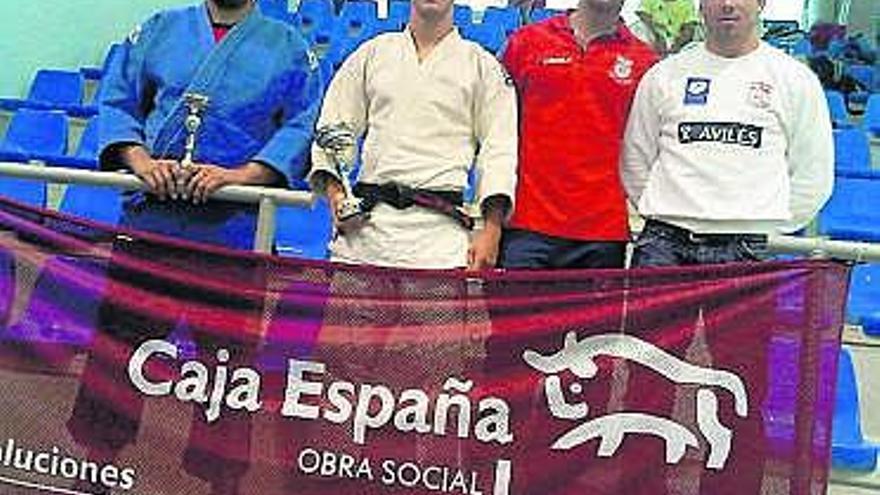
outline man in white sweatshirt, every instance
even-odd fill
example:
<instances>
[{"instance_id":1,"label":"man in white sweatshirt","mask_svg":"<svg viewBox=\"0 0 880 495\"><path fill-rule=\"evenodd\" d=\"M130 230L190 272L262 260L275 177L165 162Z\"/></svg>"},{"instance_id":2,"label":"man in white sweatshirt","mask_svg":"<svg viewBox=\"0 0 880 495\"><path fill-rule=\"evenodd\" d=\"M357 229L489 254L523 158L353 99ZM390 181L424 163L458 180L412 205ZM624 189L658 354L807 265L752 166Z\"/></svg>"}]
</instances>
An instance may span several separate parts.
<instances>
[{"instance_id":1,"label":"man in white sweatshirt","mask_svg":"<svg viewBox=\"0 0 880 495\"><path fill-rule=\"evenodd\" d=\"M700 9L707 32L706 42L668 58L650 69L639 85L627 125L621 174L626 192L646 221L633 255L632 266L682 265L757 260L764 254L767 234L793 232L807 225L831 195L833 180L833 145L831 124L821 85L808 67L759 40L756 26L766 0L701 0Z\"/></svg>"}]
</instances>

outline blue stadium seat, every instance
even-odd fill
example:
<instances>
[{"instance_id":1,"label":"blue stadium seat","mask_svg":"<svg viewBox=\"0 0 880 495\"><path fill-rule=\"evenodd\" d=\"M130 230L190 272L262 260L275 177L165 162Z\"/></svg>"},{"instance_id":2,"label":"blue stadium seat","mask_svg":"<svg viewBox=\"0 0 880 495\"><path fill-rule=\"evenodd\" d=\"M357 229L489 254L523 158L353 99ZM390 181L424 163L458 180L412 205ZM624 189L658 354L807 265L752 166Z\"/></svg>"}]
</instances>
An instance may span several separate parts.
<instances>
[{"instance_id":1,"label":"blue stadium seat","mask_svg":"<svg viewBox=\"0 0 880 495\"><path fill-rule=\"evenodd\" d=\"M550 18L562 12L554 9L546 8L536 8L538 9L533 9L529 15L529 23L539 22Z\"/></svg>"},{"instance_id":2,"label":"blue stadium seat","mask_svg":"<svg viewBox=\"0 0 880 495\"><path fill-rule=\"evenodd\" d=\"M874 87L874 83L875 71L873 66L869 65L854 64L847 67L847 72L855 79L861 83L869 90Z\"/></svg>"},{"instance_id":3,"label":"blue stadium seat","mask_svg":"<svg viewBox=\"0 0 880 495\"><path fill-rule=\"evenodd\" d=\"M300 4L298 9L294 18L294 23L306 38L314 41L314 34L320 30L331 31L335 20L334 9L332 3L328 0L303 0Z\"/></svg>"},{"instance_id":4,"label":"blue stadium seat","mask_svg":"<svg viewBox=\"0 0 880 495\"><path fill-rule=\"evenodd\" d=\"M876 93L869 96L863 118L863 129L875 137L880 137L880 93Z\"/></svg>"},{"instance_id":5,"label":"blue stadium seat","mask_svg":"<svg viewBox=\"0 0 880 495\"><path fill-rule=\"evenodd\" d=\"M839 128L850 127L849 116L844 96L840 92L832 90L826 90L825 94L832 122L835 128Z\"/></svg>"},{"instance_id":6,"label":"blue stadium seat","mask_svg":"<svg viewBox=\"0 0 880 495\"><path fill-rule=\"evenodd\" d=\"M96 81L101 79L106 72L107 68L114 58L119 54L122 47L120 43L112 43L108 49L103 59L102 66L100 67L84 67L80 68L80 72L86 80L91 80Z\"/></svg>"},{"instance_id":7,"label":"blue stadium seat","mask_svg":"<svg viewBox=\"0 0 880 495\"><path fill-rule=\"evenodd\" d=\"M97 117L92 117L87 123L85 128L80 138L76 153L72 156L68 155L56 157L49 161L50 165L93 170L98 170L98 122Z\"/></svg>"},{"instance_id":8,"label":"blue stadium seat","mask_svg":"<svg viewBox=\"0 0 880 495\"><path fill-rule=\"evenodd\" d=\"M795 43L792 48L791 55L797 57L808 57L812 55L813 49L812 45L808 36L804 36Z\"/></svg>"},{"instance_id":9,"label":"blue stadium seat","mask_svg":"<svg viewBox=\"0 0 880 495\"><path fill-rule=\"evenodd\" d=\"M354 38L364 37L364 30L374 29L378 22L377 7L376 3L372 1L355 0L344 3L338 17L336 22L337 28L341 25L347 30L346 36Z\"/></svg>"},{"instance_id":10,"label":"blue stadium seat","mask_svg":"<svg viewBox=\"0 0 880 495\"><path fill-rule=\"evenodd\" d=\"M114 188L82 184L69 184L66 189L59 210L65 213L116 226L121 216L122 210L122 201L120 192Z\"/></svg>"},{"instance_id":11,"label":"blue stadium seat","mask_svg":"<svg viewBox=\"0 0 880 495\"><path fill-rule=\"evenodd\" d=\"M10 111L14 111L20 108L53 109L62 110L77 116L88 116L94 114L95 108L83 106L84 78L80 72L40 69L36 74L30 88L27 99L0 99L0 108Z\"/></svg>"},{"instance_id":12,"label":"blue stadium seat","mask_svg":"<svg viewBox=\"0 0 880 495\"><path fill-rule=\"evenodd\" d=\"M845 174L853 172L866 172L871 170L870 144L866 132L859 128L848 128L846 129L836 129L832 132L834 137L835 169L836 173Z\"/></svg>"},{"instance_id":13,"label":"blue stadium seat","mask_svg":"<svg viewBox=\"0 0 880 495\"><path fill-rule=\"evenodd\" d=\"M454 10L453 15L453 19L454 25L460 28L469 25L473 23L473 11L471 7L467 5L454 4L453 8Z\"/></svg>"},{"instance_id":14,"label":"blue stadium seat","mask_svg":"<svg viewBox=\"0 0 880 495\"><path fill-rule=\"evenodd\" d=\"M861 418L859 408L858 385L850 352L846 349L841 349L838 365L836 398L832 429L832 468L868 472L875 470L877 462L877 446L867 443L862 433L860 422Z\"/></svg>"},{"instance_id":15,"label":"blue stadium seat","mask_svg":"<svg viewBox=\"0 0 880 495\"><path fill-rule=\"evenodd\" d=\"M288 11L288 0L258 0L258 4L261 13L268 17L279 20L283 22L292 22L293 18L293 14Z\"/></svg>"},{"instance_id":16,"label":"blue stadium seat","mask_svg":"<svg viewBox=\"0 0 880 495\"><path fill-rule=\"evenodd\" d=\"M275 246L278 255L310 259L326 259L328 254L327 249L332 233L332 222L328 204L324 199L315 203L312 208L304 207L282 207L278 209Z\"/></svg>"},{"instance_id":17,"label":"blue stadium seat","mask_svg":"<svg viewBox=\"0 0 880 495\"><path fill-rule=\"evenodd\" d=\"M865 334L874 337L880 337L880 264L860 264L853 269L847 306L847 321L861 326Z\"/></svg>"},{"instance_id":18,"label":"blue stadium seat","mask_svg":"<svg viewBox=\"0 0 880 495\"><path fill-rule=\"evenodd\" d=\"M516 7L494 7L490 6L485 11L482 19L482 23L487 24L495 24L501 26L505 36L509 36L513 32L521 26L522 20L520 12Z\"/></svg>"},{"instance_id":19,"label":"blue stadium seat","mask_svg":"<svg viewBox=\"0 0 880 495\"><path fill-rule=\"evenodd\" d=\"M820 234L828 236L834 239L880 242L880 210L876 206L876 198L880 197L880 182L877 178L867 177L838 176L835 181L834 190L830 200L819 214L818 230Z\"/></svg>"},{"instance_id":20,"label":"blue stadium seat","mask_svg":"<svg viewBox=\"0 0 880 495\"><path fill-rule=\"evenodd\" d=\"M3 140L0 144L0 158L7 161L48 160L65 154L67 149L68 123L67 117L63 112L22 108L13 115ZM24 160L17 160L16 157L24 157Z\"/></svg>"},{"instance_id":21,"label":"blue stadium seat","mask_svg":"<svg viewBox=\"0 0 880 495\"><path fill-rule=\"evenodd\" d=\"M46 187L44 182L38 181L21 179L10 177L2 177L0 180L0 195L21 202L40 207L45 207L46 203Z\"/></svg>"},{"instance_id":22,"label":"blue stadium seat","mask_svg":"<svg viewBox=\"0 0 880 495\"><path fill-rule=\"evenodd\" d=\"M506 40L505 34L501 25L481 23L479 24L471 24L459 27L462 37L469 40L476 42L492 54L497 54L502 48Z\"/></svg>"}]
</instances>

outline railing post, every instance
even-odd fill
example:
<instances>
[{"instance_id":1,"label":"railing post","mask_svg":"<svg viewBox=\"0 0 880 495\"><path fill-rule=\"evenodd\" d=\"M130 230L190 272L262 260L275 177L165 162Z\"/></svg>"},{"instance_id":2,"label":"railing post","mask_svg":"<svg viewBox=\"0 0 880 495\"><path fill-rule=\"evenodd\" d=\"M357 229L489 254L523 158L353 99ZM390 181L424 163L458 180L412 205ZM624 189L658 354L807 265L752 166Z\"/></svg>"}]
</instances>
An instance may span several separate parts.
<instances>
[{"instance_id":1,"label":"railing post","mask_svg":"<svg viewBox=\"0 0 880 495\"><path fill-rule=\"evenodd\" d=\"M263 196L260 199L256 230L254 242L254 251L262 253L271 253L274 243L276 228L276 221L277 205L274 199Z\"/></svg>"}]
</instances>

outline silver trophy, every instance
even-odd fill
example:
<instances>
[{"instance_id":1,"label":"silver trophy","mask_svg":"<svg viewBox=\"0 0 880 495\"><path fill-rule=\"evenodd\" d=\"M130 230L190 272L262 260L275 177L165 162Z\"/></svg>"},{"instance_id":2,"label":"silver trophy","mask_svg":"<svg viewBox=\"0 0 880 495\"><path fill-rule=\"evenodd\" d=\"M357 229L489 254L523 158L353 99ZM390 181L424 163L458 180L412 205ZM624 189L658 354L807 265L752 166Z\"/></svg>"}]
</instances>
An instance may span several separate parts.
<instances>
[{"instance_id":1,"label":"silver trophy","mask_svg":"<svg viewBox=\"0 0 880 495\"><path fill-rule=\"evenodd\" d=\"M209 96L188 92L183 95L184 103L187 109L187 115L184 121L184 126L187 133L183 158L179 162L180 169L176 175L176 188L179 196L186 198L186 184L193 173L192 168L193 168L196 145L196 138L198 131L202 124L202 116L209 103Z\"/></svg>"},{"instance_id":2,"label":"silver trophy","mask_svg":"<svg viewBox=\"0 0 880 495\"><path fill-rule=\"evenodd\" d=\"M340 179L344 191L345 197L338 206L336 211L337 219L340 223L345 223L359 217L365 217L366 213L363 208L361 199L355 196L349 179L349 175L352 169L349 160L356 146L356 136L351 126L345 123L338 123L324 126L316 130L315 143L326 152L332 160L336 172Z\"/></svg>"}]
</instances>

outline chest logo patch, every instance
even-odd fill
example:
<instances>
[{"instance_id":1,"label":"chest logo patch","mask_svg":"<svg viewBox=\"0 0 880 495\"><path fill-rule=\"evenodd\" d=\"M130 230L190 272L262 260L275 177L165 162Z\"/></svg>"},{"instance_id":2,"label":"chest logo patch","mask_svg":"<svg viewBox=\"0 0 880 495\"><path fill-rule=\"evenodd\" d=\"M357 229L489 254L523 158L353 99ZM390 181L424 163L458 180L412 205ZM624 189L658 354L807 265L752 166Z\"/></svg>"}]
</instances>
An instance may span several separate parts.
<instances>
[{"instance_id":1,"label":"chest logo patch","mask_svg":"<svg viewBox=\"0 0 880 495\"><path fill-rule=\"evenodd\" d=\"M617 55L610 74L613 79L622 84L628 84L632 82L632 76L634 64L634 61L621 55Z\"/></svg>"},{"instance_id":2,"label":"chest logo patch","mask_svg":"<svg viewBox=\"0 0 880 495\"><path fill-rule=\"evenodd\" d=\"M748 86L747 99L747 103L758 108L767 108L771 105L774 87L771 84L760 81L750 82Z\"/></svg>"},{"instance_id":3,"label":"chest logo patch","mask_svg":"<svg viewBox=\"0 0 880 495\"><path fill-rule=\"evenodd\" d=\"M684 101L684 105L706 105L710 91L710 79L704 78L698 78L692 77L687 79L685 88Z\"/></svg>"}]
</instances>

